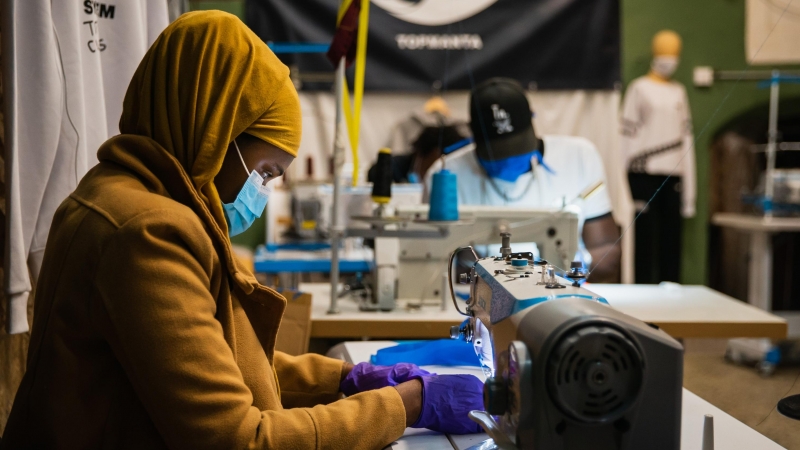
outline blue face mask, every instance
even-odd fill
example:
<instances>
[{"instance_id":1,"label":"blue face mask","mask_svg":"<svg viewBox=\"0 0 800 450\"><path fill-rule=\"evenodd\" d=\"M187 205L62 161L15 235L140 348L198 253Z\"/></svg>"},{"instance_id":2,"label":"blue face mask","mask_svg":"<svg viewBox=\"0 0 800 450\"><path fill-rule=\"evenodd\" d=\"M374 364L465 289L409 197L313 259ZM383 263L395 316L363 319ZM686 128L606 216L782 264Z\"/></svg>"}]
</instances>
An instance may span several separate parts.
<instances>
[{"instance_id":1,"label":"blue face mask","mask_svg":"<svg viewBox=\"0 0 800 450\"><path fill-rule=\"evenodd\" d=\"M486 172L489 177L511 182L515 182L520 176L531 170L531 159L536 158L537 162L549 173L555 173L544 162L540 150L534 150L534 151L519 155L497 160L491 161L478 158L479 162Z\"/></svg>"},{"instance_id":2,"label":"blue face mask","mask_svg":"<svg viewBox=\"0 0 800 450\"><path fill-rule=\"evenodd\" d=\"M264 185L264 179L254 170L253 170L233 203L222 203L225 214L229 232L229 236L233 237L247 230L263 212L266 206L271 189ZM247 168L237 144L234 139L235 146L246 172Z\"/></svg>"}]
</instances>

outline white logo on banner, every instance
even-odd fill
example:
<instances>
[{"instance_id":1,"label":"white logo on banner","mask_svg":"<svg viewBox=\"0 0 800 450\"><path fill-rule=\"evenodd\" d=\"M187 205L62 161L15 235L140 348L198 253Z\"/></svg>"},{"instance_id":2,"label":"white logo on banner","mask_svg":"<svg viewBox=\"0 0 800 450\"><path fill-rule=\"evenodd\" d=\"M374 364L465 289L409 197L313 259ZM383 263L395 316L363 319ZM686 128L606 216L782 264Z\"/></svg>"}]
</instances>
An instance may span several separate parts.
<instances>
[{"instance_id":1,"label":"white logo on banner","mask_svg":"<svg viewBox=\"0 0 800 450\"><path fill-rule=\"evenodd\" d=\"M399 34L394 37L400 50L479 50L483 48L483 42L481 36L477 34L440 35L432 34Z\"/></svg>"},{"instance_id":2,"label":"white logo on banner","mask_svg":"<svg viewBox=\"0 0 800 450\"><path fill-rule=\"evenodd\" d=\"M499 0L371 0L374 4L385 10L393 16L401 20L419 25L430 26L446 25L460 21L475 15L486 9Z\"/></svg>"},{"instance_id":3,"label":"white logo on banner","mask_svg":"<svg viewBox=\"0 0 800 450\"><path fill-rule=\"evenodd\" d=\"M493 125L497 130L497 134L503 134L513 132L514 128L510 121L510 116L505 110L500 108L496 103L490 106L493 112L494 121Z\"/></svg>"}]
</instances>

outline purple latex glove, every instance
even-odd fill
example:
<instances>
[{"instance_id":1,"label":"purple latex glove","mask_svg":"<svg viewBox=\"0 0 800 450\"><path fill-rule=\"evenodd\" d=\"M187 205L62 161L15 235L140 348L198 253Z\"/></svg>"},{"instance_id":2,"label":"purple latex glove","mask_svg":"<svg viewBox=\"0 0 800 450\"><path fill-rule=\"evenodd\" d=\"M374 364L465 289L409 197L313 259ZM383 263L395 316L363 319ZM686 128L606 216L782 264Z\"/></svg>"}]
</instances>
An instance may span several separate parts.
<instances>
[{"instance_id":1,"label":"purple latex glove","mask_svg":"<svg viewBox=\"0 0 800 450\"><path fill-rule=\"evenodd\" d=\"M349 396L362 392L381 388L389 386L395 386L406 381L423 376L432 375L427 371L421 369L414 364L406 363L400 363L390 366L373 365L369 363L363 362L354 366L352 370L340 384L340 391L346 395Z\"/></svg>"},{"instance_id":2,"label":"purple latex glove","mask_svg":"<svg viewBox=\"0 0 800 450\"><path fill-rule=\"evenodd\" d=\"M419 377L423 386L421 414L415 423L410 426L414 428L426 428L443 433L454 434L466 434L483 432L482 427L468 417L468 413L473 410L484 410L483 395L483 382L473 375L429 375Z\"/></svg>"}]
</instances>

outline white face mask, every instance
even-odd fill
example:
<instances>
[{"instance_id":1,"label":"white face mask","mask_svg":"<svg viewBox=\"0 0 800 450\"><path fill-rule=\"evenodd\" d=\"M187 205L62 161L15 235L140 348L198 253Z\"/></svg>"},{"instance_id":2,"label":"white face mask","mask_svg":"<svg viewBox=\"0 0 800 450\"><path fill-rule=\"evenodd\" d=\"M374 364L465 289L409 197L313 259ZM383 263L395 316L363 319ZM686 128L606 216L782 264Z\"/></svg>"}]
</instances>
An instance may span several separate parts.
<instances>
[{"instance_id":1,"label":"white face mask","mask_svg":"<svg viewBox=\"0 0 800 450\"><path fill-rule=\"evenodd\" d=\"M651 68L654 73L665 79L669 79L673 75L677 68L679 63L678 57L674 56L657 56L652 59Z\"/></svg>"}]
</instances>

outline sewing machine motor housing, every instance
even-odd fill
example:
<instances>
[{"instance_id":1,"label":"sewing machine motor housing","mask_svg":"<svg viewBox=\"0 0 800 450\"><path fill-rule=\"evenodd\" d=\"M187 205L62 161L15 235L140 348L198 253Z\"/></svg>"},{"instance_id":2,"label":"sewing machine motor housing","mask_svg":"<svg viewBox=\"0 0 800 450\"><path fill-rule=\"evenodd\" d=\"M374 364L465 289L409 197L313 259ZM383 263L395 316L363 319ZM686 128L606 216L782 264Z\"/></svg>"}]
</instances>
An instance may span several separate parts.
<instances>
[{"instance_id":1,"label":"sewing machine motor housing","mask_svg":"<svg viewBox=\"0 0 800 450\"><path fill-rule=\"evenodd\" d=\"M486 410L482 423L494 439L498 447L541 450L624 449L676 450L680 448L683 347L661 330L613 309L599 296L569 280L552 275L552 266L536 265L531 261L521 267L507 258L481 258L470 273L471 297L468 303L469 322L463 325L461 331L480 343L489 337L493 349L483 351L484 356L493 354L495 376L487 378L484 397Z\"/></svg>"}]
</instances>

